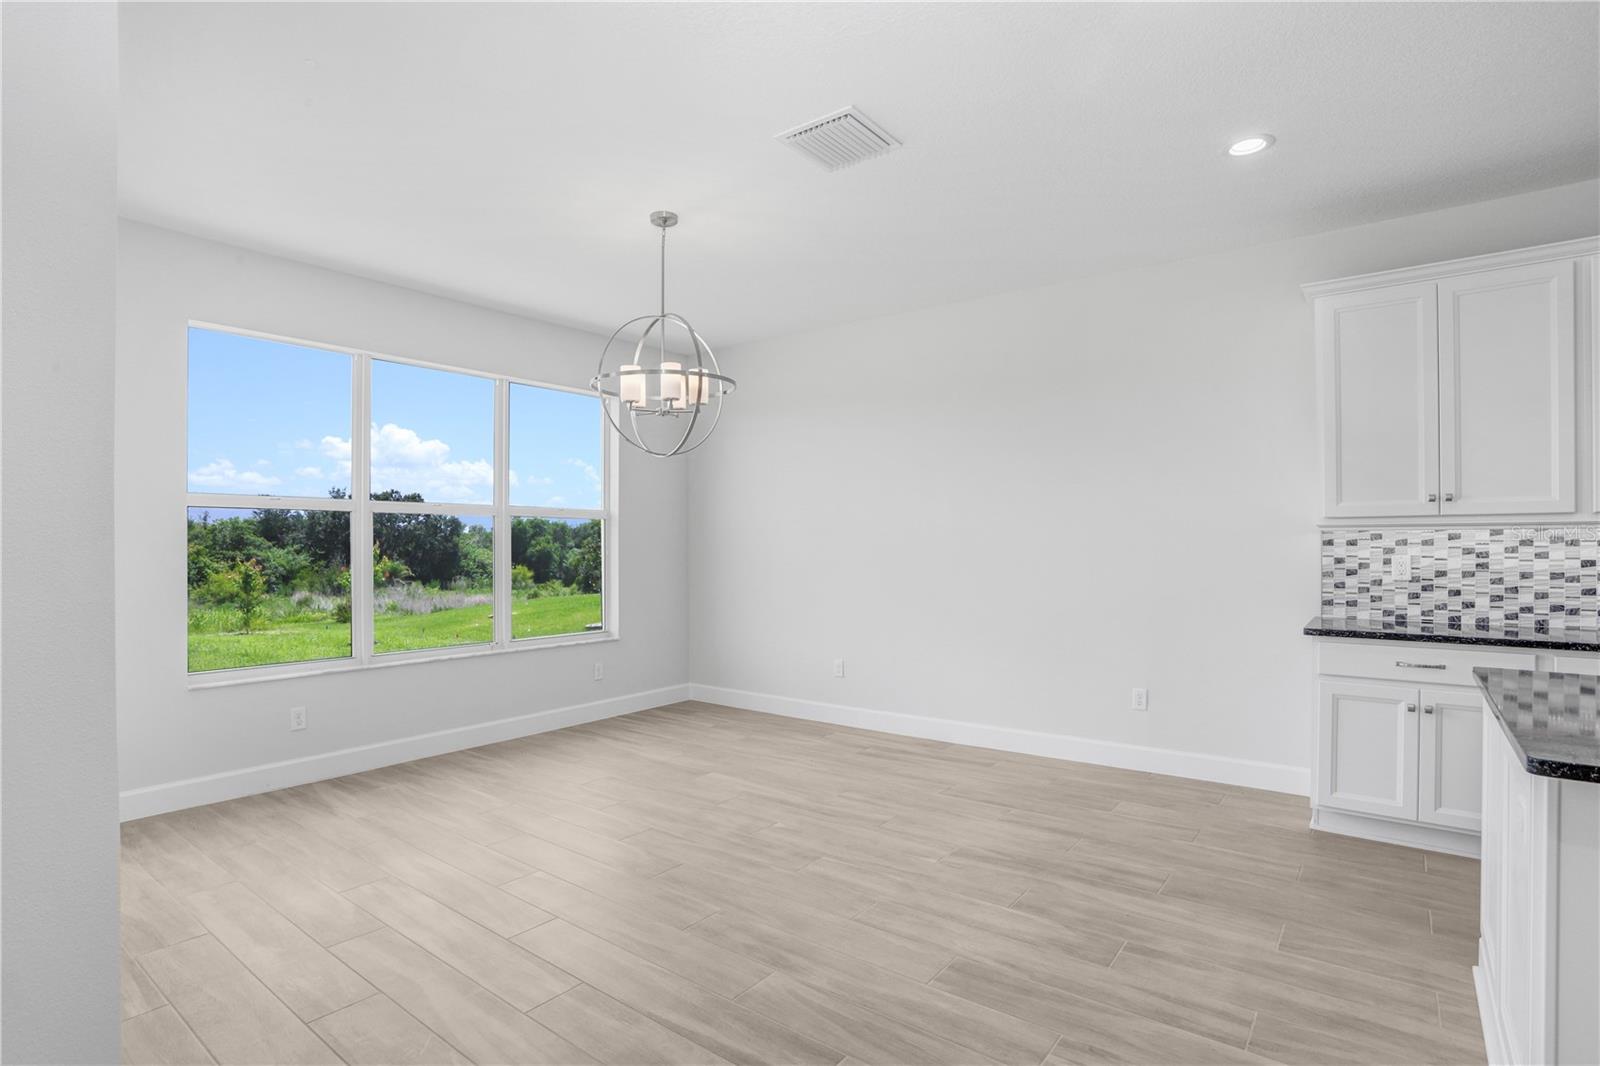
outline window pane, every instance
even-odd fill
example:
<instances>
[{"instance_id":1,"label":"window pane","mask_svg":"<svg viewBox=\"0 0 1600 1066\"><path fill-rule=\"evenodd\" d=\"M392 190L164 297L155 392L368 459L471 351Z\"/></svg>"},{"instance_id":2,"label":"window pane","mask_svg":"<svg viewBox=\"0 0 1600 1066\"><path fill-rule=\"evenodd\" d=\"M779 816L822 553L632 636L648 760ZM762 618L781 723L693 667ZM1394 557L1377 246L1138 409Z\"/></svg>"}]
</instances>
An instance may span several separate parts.
<instances>
[{"instance_id":1,"label":"window pane","mask_svg":"<svg viewBox=\"0 0 1600 1066\"><path fill-rule=\"evenodd\" d=\"M372 493L374 499L410 499L455 503L493 503L494 382L489 379L373 359L371 364L372 391Z\"/></svg>"},{"instance_id":2,"label":"window pane","mask_svg":"<svg viewBox=\"0 0 1600 1066\"><path fill-rule=\"evenodd\" d=\"M493 636L493 519L479 515L373 514L374 646L378 653L489 643Z\"/></svg>"},{"instance_id":3,"label":"window pane","mask_svg":"<svg viewBox=\"0 0 1600 1066\"><path fill-rule=\"evenodd\" d=\"M512 639L587 632L603 628L601 597L604 553L601 521L520 517L512 519Z\"/></svg>"},{"instance_id":4,"label":"window pane","mask_svg":"<svg viewBox=\"0 0 1600 1066\"><path fill-rule=\"evenodd\" d=\"M515 506L531 506L596 509L603 507L601 447L602 416L598 397L512 383L510 387L510 503Z\"/></svg>"},{"instance_id":5,"label":"window pane","mask_svg":"<svg viewBox=\"0 0 1600 1066\"><path fill-rule=\"evenodd\" d=\"M340 353L214 330L188 329L188 490L198 492L312 496L347 495L350 483L351 357Z\"/></svg>"},{"instance_id":6,"label":"window pane","mask_svg":"<svg viewBox=\"0 0 1600 1066\"><path fill-rule=\"evenodd\" d=\"M328 511L189 508L188 513L188 670L194 672L348 657L351 653L349 562L350 530L349 513Z\"/></svg>"}]
</instances>

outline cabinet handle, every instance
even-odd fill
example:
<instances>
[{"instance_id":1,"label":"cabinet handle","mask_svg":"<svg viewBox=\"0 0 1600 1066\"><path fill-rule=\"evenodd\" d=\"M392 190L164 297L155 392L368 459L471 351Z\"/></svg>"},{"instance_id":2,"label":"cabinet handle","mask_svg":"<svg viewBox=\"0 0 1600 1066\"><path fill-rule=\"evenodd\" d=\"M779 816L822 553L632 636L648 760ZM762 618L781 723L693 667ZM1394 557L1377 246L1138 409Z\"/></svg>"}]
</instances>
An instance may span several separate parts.
<instances>
[{"instance_id":1,"label":"cabinet handle","mask_svg":"<svg viewBox=\"0 0 1600 1066\"><path fill-rule=\"evenodd\" d=\"M1455 492L1446 492L1444 495L1444 502L1454 502L1455 498Z\"/></svg>"},{"instance_id":2,"label":"cabinet handle","mask_svg":"<svg viewBox=\"0 0 1600 1066\"><path fill-rule=\"evenodd\" d=\"M1443 670L1448 668L1448 664L1436 664L1416 663L1400 660L1395 660L1394 666L1401 668Z\"/></svg>"},{"instance_id":3,"label":"cabinet handle","mask_svg":"<svg viewBox=\"0 0 1600 1066\"><path fill-rule=\"evenodd\" d=\"M1415 713L1417 708L1416 703L1405 703L1405 708L1408 713Z\"/></svg>"},{"instance_id":4,"label":"cabinet handle","mask_svg":"<svg viewBox=\"0 0 1600 1066\"><path fill-rule=\"evenodd\" d=\"M1423 709L1425 714L1433 715L1434 711L1434 705L1428 704L1430 705L1424 705Z\"/></svg>"},{"instance_id":5,"label":"cabinet handle","mask_svg":"<svg viewBox=\"0 0 1600 1066\"><path fill-rule=\"evenodd\" d=\"M1437 503L1439 498L1437 492L1431 492L1427 494L1427 502L1432 503Z\"/></svg>"}]
</instances>

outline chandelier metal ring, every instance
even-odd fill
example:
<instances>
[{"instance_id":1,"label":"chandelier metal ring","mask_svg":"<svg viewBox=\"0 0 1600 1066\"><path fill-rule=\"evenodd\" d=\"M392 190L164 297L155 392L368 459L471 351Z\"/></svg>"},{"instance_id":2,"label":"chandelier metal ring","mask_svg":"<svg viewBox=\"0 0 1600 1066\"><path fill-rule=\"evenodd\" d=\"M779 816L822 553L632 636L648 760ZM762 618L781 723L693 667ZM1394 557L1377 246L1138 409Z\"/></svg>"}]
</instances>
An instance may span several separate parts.
<instances>
[{"instance_id":1,"label":"chandelier metal ring","mask_svg":"<svg viewBox=\"0 0 1600 1066\"><path fill-rule=\"evenodd\" d=\"M665 230L679 221L673 212L657 211L650 216L651 223L662 230L661 271L661 309L658 314L637 316L623 323L608 337L590 386L600 398L608 422L626 442L650 455L663 458L688 453L703 445L720 422L724 397L736 391L737 381L723 373L711 347L683 316L665 310ZM618 340L643 322L627 362L613 362L613 352L626 352L629 345ZM682 432L657 430L647 432L641 425L640 418L664 428L686 418ZM681 331L687 343L672 344L666 335L672 326ZM653 348L657 365L645 365Z\"/></svg>"}]
</instances>

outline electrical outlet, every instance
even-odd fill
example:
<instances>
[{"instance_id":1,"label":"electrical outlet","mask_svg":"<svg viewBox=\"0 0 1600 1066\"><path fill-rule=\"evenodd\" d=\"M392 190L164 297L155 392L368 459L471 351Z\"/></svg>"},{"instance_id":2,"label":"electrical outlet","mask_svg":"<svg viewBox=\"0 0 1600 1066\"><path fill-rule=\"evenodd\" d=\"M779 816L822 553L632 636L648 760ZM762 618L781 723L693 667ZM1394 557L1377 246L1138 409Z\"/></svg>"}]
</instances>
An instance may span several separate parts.
<instances>
[{"instance_id":1,"label":"electrical outlet","mask_svg":"<svg viewBox=\"0 0 1600 1066\"><path fill-rule=\"evenodd\" d=\"M833 676L837 678L841 678L845 677L845 660L841 658L834 660L833 667Z\"/></svg>"},{"instance_id":2,"label":"electrical outlet","mask_svg":"<svg viewBox=\"0 0 1600 1066\"><path fill-rule=\"evenodd\" d=\"M604 672L603 663L599 662L595 662L593 666L593 680L598 681L603 680Z\"/></svg>"},{"instance_id":3,"label":"electrical outlet","mask_svg":"<svg viewBox=\"0 0 1600 1066\"><path fill-rule=\"evenodd\" d=\"M298 731L306 729L307 725L307 713L304 706L289 708L289 729L292 731Z\"/></svg>"},{"instance_id":4,"label":"electrical outlet","mask_svg":"<svg viewBox=\"0 0 1600 1066\"><path fill-rule=\"evenodd\" d=\"M1395 582L1399 583L1410 582L1412 575L1412 557L1408 551L1399 551L1392 556L1391 565L1391 579Z\"/></svg>"},{"instance_id":5,"label":"electrical outlet","mask_svg":"<svg viewBox=\"0 0 1600 1066\"><path fill-rule=\"evenodd\" d=\"M1132 710L1139 711L1148 711L1148 690L1144 688L1134 688L1132 690L1130 706Z\"/></svg>"}]
</instances>

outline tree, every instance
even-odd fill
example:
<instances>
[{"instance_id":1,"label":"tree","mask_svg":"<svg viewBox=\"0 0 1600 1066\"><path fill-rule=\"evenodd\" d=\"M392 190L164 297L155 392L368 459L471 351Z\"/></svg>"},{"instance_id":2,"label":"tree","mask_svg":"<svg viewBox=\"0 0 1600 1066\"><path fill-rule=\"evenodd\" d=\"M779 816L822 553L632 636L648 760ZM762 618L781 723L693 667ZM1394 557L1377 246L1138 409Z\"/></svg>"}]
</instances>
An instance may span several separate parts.
<instances>
[{"instance_id":1,"label":"tree","mask_svg":"<svg viewBox=\"0 0 1600 1066\"><path fill-rule=\"evenodd\" d=\"M603 554L599 522L588 522L580 531L581 540L570 556L574 579L571 583L576 585L582 593L598 593L602 590L603 570Z\"/></svg>"},{"instance_id":2,"label":"tree","mask_svg":"<svg viewBox=\"0 0 1600 1066\"><path fill-rule=\"evenodd\" d=\"M447 515L375 513L373 517L374 541L381 554L404 563L418 581L443 587L451 583L461 572L461 536L465 525L459 518ZM402 494L394 489L372 494L375 501L424 502L420 494Z\"/></svg>"},{"instance_id":3,"label":"tree","mask_svg":"<svg viewBox=\"0 0 1600 1066\"><path fill-rule=\"evenodd\" d=\"M260 566L253 559L240 562L236 568L237 582L235 601L241 615L242 627L247 632L251 629L266 592L266 585Z\"/></svg>"}]
</instances>

